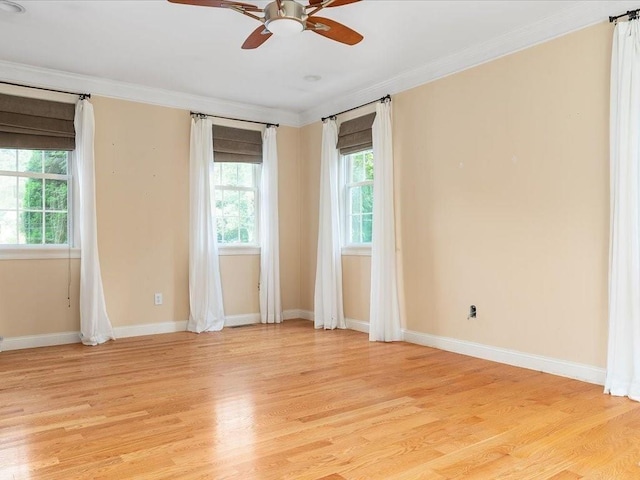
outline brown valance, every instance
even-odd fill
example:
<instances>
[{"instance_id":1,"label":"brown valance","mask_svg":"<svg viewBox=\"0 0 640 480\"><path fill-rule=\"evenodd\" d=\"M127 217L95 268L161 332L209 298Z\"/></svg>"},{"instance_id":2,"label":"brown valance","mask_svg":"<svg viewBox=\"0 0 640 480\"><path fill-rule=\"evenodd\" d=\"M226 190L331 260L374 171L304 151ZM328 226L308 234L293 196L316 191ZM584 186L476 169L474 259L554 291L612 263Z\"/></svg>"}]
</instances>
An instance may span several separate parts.
<instances>
[{"instance_id":1,"label":"brown valance","mask_svg":"<svg viewBox=\"0 0 640 480\"><path fill-rule=\"evenodd\" d=\"M0 148L63 150L71 151L75 149L75 132L74 127L75 105L71 104L4 94L0 94Z\"/></svg>"},{"instance_id":2,"label":"brown valance","mask_svg":"<svg viewBox=\"0 0 640 480\"><path fill-rule=\"evenodd\" d=\"M376 115L375 112L354 119L343 122L340 126L337 147L342 155L348 155L348 154L372 148L372 126Z\"/></svg>"},{"instance_id":3,"label":"brown valance","mask_svg":"<svg viewBox=\"0 0 640 480\"><path fill-rule=\"evenodd\" d=\"M221 162L262 163L262 135L260 131L252 130L248 130L223 126L213 125L213 141L214 161Z\"/></svg>"}]
</instances>

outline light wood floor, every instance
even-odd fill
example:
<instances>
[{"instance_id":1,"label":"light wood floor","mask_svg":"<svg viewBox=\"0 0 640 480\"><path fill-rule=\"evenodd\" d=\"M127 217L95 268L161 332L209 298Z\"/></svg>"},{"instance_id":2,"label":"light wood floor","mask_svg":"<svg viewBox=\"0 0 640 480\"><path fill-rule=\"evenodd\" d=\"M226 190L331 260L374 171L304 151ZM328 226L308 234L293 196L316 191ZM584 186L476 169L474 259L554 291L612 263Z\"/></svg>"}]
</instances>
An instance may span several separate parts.
<instances>
[{"instance_id":1,"label":"light wood floor","mask_svg":"<svg viewBox=\"0 0 640 480\"><path fill-rule=\"evenodd\" d=\"M603 395L601 387L404 343L369 343L366 335L351 331L315 331L310 321L291 321L279 326L253 326L200 335L181 333L118 340L98 347L71 345L0 353L0 479L419 479L640 479L640 403Z\"/></svg>"}]
</instances>

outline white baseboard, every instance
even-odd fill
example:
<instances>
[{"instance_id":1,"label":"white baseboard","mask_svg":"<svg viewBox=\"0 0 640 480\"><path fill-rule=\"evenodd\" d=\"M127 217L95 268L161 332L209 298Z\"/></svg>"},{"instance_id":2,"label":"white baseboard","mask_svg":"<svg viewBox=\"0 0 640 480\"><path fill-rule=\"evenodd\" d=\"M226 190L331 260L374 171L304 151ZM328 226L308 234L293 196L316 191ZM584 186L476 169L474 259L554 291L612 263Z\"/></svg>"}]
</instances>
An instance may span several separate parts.
<instances>
[{"instance_id":1,"label":"white baseboard","mask_svg":"<svg viewBox=\"0 0 640 480\"><path fill-rule=\"evenodd\" d=\"M187 321L177 321L175 322L170 322L154 323L115 327L113 328L116 339L158 334L186 331Z\"/></svg>"},{"instance_id":2,"label":"white baseboard","mask_svg":"<svg viewBox=\"0 0 640 480\"><path fill-rule=\"evenodd\" d=\"M599 367L552 358L451 338L407 330L403 330L403 339L407 342L515 366L557 375L604 386L606 370ZM51 334L35 335L5 338L0 340L0 351L7 351L21 349L79 343L79 332L62 332ZM187 321L177 321L126 326L113 328L116 338L122 338L185 331ZM260 323L260 315L256 313L227 316L225 326L229 327ZM298 318L313 321L314 315L312 311L297 309L283 311L284 320ZM347 328L364 333L369 333L369 322L346 318Z\"/></svg>"},{"instance_id":3,"label":"white baseboard","mask_svg":"<svg viewBox=\"0 0 640 480\"><path fill-rule=\"evenodd\" d=\"M40 347L62 345L67 344L80 343L79 332L63 332L59 333L13 337L5 337L0 344L0 351L6 351Z\"/></svg>"},{"instance_id":4,"label":"white baseboard","mask_svg":"<svg viewBox=\"0 0 640 480\"><path fill-rule=\"evenodd\" d=\"M523 352L466 341L403 329L403 339L407 342L501 363L565 377L600 385L604 385L606 370L602 368ZM364 321L347 319L347 328L365 333L369 333L369 323Z\"/></svg>"},{"instance_id":5,"label":"white baseboard","mask_svg":"<svg viewBox=\"0 0 640 480\"><path fill-rule=\"evenodd\" d=\"M440 349L510 365L557 375L599 385L604 385L606 370L602 368L584 364L507 349L450 338L406 330L403 330L404 340L408 342Z\"/></svg>"},{"instance_id":6,"label":"white baseboard","mask_svg":"<svg viewBox=\"0 0 640 480\"><path fill-rule=\"evenodd\" d=\"M283 311L283 320L300 319L309 320L313 321L314 315L312 311L301 309L292 309Z\"/></svg>"},{"instance_id":7,"label":"white baseboard","mask_svg":"<svg viewBox=\"0 0 640 480\"><path fill-rule=\"evenodd\" d=\"M261 318L259 313L252 313L254 314L249 314L229 315L225 317L225 327L235 327L239 326L250 325L260 323Z\"/></svg>"},{"instance_id":8,"label":"white baseboard","mask_svg":"<svg viewBox=\"0 0 640 480\"><path fill-rule=\"evenodd\" d=\"M365 321L358 320L347 318L345 319L347 327L347 328L353 330L364 333L369 333L369 323Z\"/></svg>"},{"instance_id":9,"label":"white baseboard","mask_svg":"<svg viewBox=\"0 0 640 480\"><path fill-rule=\"evenodd\" d=\"M0 338L0 352L13 350L80 343L79 332L62 332L58 333ZM122 338L186 331L187 321L178 321L174 322L167 322L115 327L113 328L115 339ZM232 315L226 317L225 327L233 327L260 323L260 313ZM305 318L309 312L301 310L288 310L283 312L283 319Z\"/></svg>"},{"instance_id":10,"label":"white baseboard","mask_svg":"<svg viewBox=\"0 0 640 480\"><path fill-rule=\"evenodd\" d=\"M80 343L80 332L61 332L59 333L35 335L12 337L4 338L0 345L0 351L6 351L69 344ZM175 322L166 322L116 327L112 328L116 339L123 338L174 332L185 331L187 322L185 321L179 321Z\"/></svg>"},{"instance_id":11,"label":"white baseboard","mask_svg":"<svg viewBox=\"0 0 640 480\"><path fill-rule=\"evenodd\" d=\"M313 313L305 310L299 309L292 309L283 311L283 316L284 320L297 319L304 319L309 320L313 318Z\"/></svg>"}]
</instances>

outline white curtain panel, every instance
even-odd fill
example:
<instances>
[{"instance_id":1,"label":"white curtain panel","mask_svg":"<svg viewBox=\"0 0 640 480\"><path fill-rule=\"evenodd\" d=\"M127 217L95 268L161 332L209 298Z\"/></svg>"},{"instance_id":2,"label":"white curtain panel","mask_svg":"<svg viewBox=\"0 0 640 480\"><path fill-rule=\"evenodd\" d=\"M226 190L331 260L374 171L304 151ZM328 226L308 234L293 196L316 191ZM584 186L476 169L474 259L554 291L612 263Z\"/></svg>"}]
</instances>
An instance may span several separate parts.
<instances>
[{"instance_id":1,"label":"white curtain panel","mask_svg":"<svg viewBox=\"0 0 640 480\"><path fill-rule=\"evenodd\" d=\"M192 118L191 127L190 160L190 228L189 271L189 289L190 311L187 330L198 333L209 331L218 331L222 329L225 321L219 263L217 241L215 211L213 204L214 193L210 182L211 172L213 168L213 144L212 121L208 118Z\"/></svg>"},{"instance_id":2,"label":"white curtain panel","mask_svg":"<svg viewBox=\"0 0 640 480\"><path fill-rule=\"evenodd\" d=\"M375 120L372 127L374 162L372 251L371 260L371 280L369 341L396 341L402 339L399 304L396 259L394 198L394 182L391 113L391 105L389 101L377 103Z\"/></svg>"},{"instance_id":3,"label":"white curtain panel","mask_svg":"<svg viewBox=\"0 0 640 480\"><path fill-rule=\"evenodd\" d=\"M346 328L343 310L340 220L339 207L339 154L337 149L338 131L335 120L329 119L323 123L323 130L321 160L319 219L316 274L314 301L314 318L315 328L324 329Z\"/></svg>"},{"instance_id":4,"label":"white curtain panel","mask_svg":"<svg viewBox=\"0 0 640 480\"><path fill-rule=\"evenodd\" d=\"M613 43L611 79L610 132L610 173L611 213L609 296L609 329L607 371L604 391L613 395L624 396L640 401L640 149L640 21L634 20L620 23L615 27Z\"/></svg>"},{"instance_id":5,"label":"white curtain panel","mask_svg":"<svg viewBox=\"0 0 640 480\"><path fill-rule=\"evenodd\" d=\"M282 323L279 259L279 227L278 204L278 167L277 144L277 127L270 126L265 129L263 136L263 158L261 178L260 226L261 232L260 238L261 248L260 292L260 310L262 323Z\"/></svg>"},{"instance_id":6,"label":"white curtain panel","mask_svg":"<svg viewBox=\"0 0 640 480\"><path fill-rule=\"evenodd\" d=\"M76 246L81 249L80 282L80 338L84 345L97 345L115 338L107 312L102 283L97 237L95 190L95 175L94 144L95 126L93 106L87 99L81 99L76 105L74 123L76 134L76 151L72 162L73 178L73 200L78 222L74 222L74 238Z\"/></svg>"}]
</instances>

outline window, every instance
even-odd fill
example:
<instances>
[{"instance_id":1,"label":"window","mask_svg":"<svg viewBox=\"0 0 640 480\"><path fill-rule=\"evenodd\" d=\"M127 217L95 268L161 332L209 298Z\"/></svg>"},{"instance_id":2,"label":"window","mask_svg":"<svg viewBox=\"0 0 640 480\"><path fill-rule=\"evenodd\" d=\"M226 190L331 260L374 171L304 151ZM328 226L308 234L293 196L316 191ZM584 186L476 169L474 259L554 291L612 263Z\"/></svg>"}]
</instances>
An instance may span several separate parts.
<instances>
[{"instance_id":1,"label":"window","mask_svg":"<svg viewBox=\"0 0 640 480\"><path fill-rule=\"evenodd\" d=\"M217 240L222 245L249 245L256 246L258 242L258 189L260 168L259 164L228 162L214 162L213 181L215 189L215 207L217 226Z\"/></svg>"},{"instance_id":2,"label":"window","mask_svg":"<svg viewBox=\"0 0 640 480\"><path fill-rule=\"evenodd\" d=\"M0 245L70 245L70 240L70 183L70 155L68 151L0 149Z\"/></svg>"},{"instance_id":3,"label":"window","mask_svg":"<svg viewBox=\"0 0 640 480\"><path fill-rule=\"evenodd\" d=\"M373 202L373 153L371 149L361 151L342 156L344 164L344 176L345 180L343 210L345 218L345 245L371 244L372 238Z\"/></svg>"}]
</instances>

